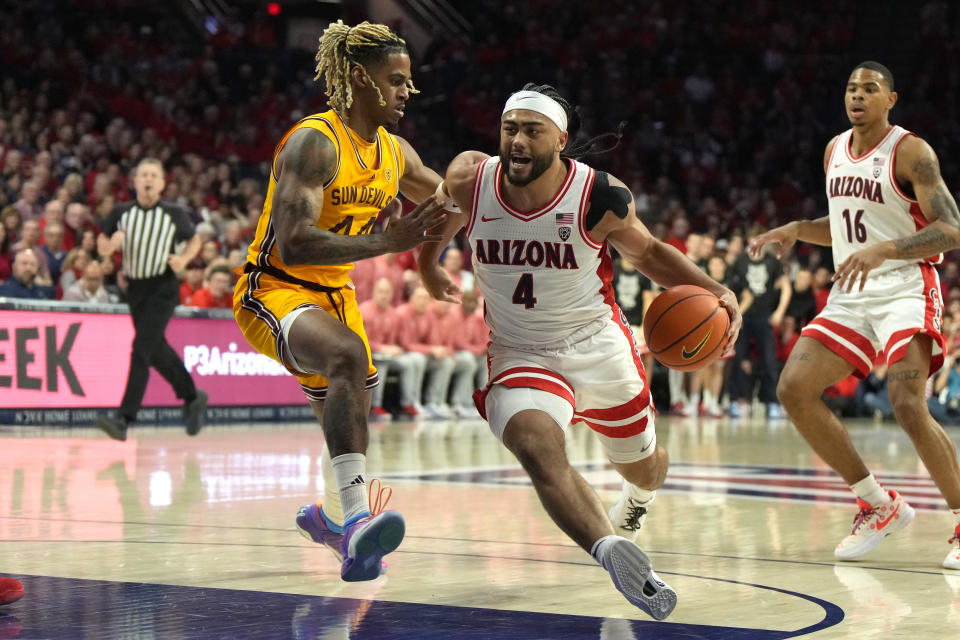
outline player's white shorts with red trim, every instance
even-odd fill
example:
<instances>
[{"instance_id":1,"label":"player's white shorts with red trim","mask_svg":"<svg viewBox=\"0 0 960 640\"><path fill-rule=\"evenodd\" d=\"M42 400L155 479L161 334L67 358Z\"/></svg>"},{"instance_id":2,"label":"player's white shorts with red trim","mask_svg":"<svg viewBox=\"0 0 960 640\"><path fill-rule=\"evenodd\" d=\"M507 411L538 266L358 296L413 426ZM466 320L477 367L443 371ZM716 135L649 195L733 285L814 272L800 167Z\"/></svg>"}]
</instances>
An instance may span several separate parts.
<instances>
[{"instance_id":1,"label":"player's white shorts with red trim","mask_svg":"<svg viewBox=\"0 0 960 640\"><path fill-rule=\"evenodd\" d=\"M476 407L488 421L494 434L501 440L507 423L519 410L538 409L549 414L563 430L572 422L583 422L596 433L609 459L618 463L635 462L652 454L655 448L654 414L644 372L629 325L610 319L603 319L586 326L563 343L542 350L492 343L489 349L490 381L487 388L475 394Z\"/></svg>"},{"instance_id":2,"label":"player's white shorts with red trim","mask_svg":"<svg viewBox=\"0 0 960 640\"><path fill-rule=\"evenodd\" d=\"M878 274L869 274L863 292L857 290L858 282L853 291L846 293L834 287L823 310L802 330L801 335L821 342L853 366L857 376L866 378L879 354L889 366L902 358L911 339L918 333L928 334L934 342L929 373L939 370L943 362L944 337L941 332L942 300L938 275L934 267L928 264L913 264Z\"/></svg>"}]
</instances>

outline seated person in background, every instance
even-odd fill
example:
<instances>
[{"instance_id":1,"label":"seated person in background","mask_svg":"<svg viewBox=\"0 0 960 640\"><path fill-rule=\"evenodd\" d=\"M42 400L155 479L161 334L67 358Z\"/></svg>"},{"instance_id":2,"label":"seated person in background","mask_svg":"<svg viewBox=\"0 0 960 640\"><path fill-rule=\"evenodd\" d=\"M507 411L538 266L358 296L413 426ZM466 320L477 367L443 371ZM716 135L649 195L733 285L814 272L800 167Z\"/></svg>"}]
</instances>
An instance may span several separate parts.
<instances>
[{"instance_id":1,"label":"seated person in background","mask_svg":"<svg viewBox=\"0 0 960 640\"><path fill-rule=\"evenodd\" d=\"M438 398L439 403L448 406L455 417L481 419L480 414L476 410L472 400L476 371L478 364L475 355L467 350L457 350L457 337L465 331L464 318L458 305L446 301L434 300L432 311L436 317L437 331L437 341L450 349L454 363L448 388L454 389L451 401L447 403L447 395ZM428 406L438 402L428 396Z\"/></svg>"},{"instance_id":2,"label":"seated person in background","mask_svg":"<svg viewBox=\"0 0 960 640\"><path fill-rule=\"evenodd\" d=\"M373 287L373 298L359 305L374 364L380 372L380 384L372 389L371 410L370 420L377 421L388 420L391 414L382 408L384 386L388 372L395 369L399 375L401 413L407 417L418 417L423 409L420 403L420 388L425 372L426 358L420 354L406 352L397 343L397 322L394 309L391 304L393 296L393 287L389 279L385 277L377 280Z\"/></svg>"},{"instance_id":3,"label":"seated person in background","mask_svg":"<svg viewBox=\"0 0 960 640\"><path fill-rule=\"evenodd\" d=\"M81 279L66 289L61 300L72 302L111 303L110 297L103 285L103 276L101 264L95 261L90 261L84 269Z\"/></svg>"},{"instance_id":4,"label":"seated person in background","mask_svg":"<svg viewBox=\"0 0 960 640\"><path fill-rule=\"evenodd\" d=\"M463 293L460 305L454 305L449 315L453 317L458 328L454 335L455 358L471 358L475 364L475 373L472 379L459 378L455 381L452 398L454 410L459 417L480 417L477 411L472 397L475 390L486 387L488 379L487 348L489 341L489 330L479 308L479 296L475 290L468 290Z\"/></svg>"},{"instance_id":5,"label":"seated person in background","mask_svg":"<svg viewBox=\"0 0 960 640\"><path fill-rule=\"evenodd\" d=\"M55 282L59 281L62 265L67 255L67 251L63 244L64 236L64 229L62 224L58 222L51 222L43 229L43 245L39 247L39 252L41 252L50 272L51 280Z\"/></svg>"},{"instance_id":6,"label":"seated person in background","mask_svg":"<svg viewBox=\"0 0 960 640\"><path fill-rule=\"evenodd\" d=\"M441 263L443 268L461 291L465 291L474 289L474 276L472 272L463 269L464 260L462 251L458 248L454 246L450 246L445 250L441 259Z\"/></svg>"},{"instance_id":7,"label":"seated person in background","mask_svg":"<svg viewBox=\"0 0 960 640\"><path fill-rule=\"evenodd\" d=\"M215 240L209 240L204 242L203 242L200 254L201 260L202 258L206 264L211 264L214 259L221 257L219 243Z\"/></svg>"},{"instance_id":8,"label":"seated person in background","mask_svg":"<svg viewBox=\"0 0 960 640\"><path fill-rule=\"evenodd\" d=\"M35 252L31 249L24 249L16 253L13 261L11 277L0 288L0 297L31 299L55 299L55 287L38 283L39 262Z\"/></svg>"},{"instance_id":9,"label":"seated person in background","mask_svg":"<svg viewBox=\"0 0 960 640\"><path fill-rule=\"evenodd\" d=\"M191 305L195 307L233 309L233 274L229 267L221 265L211 267L208 277L208 284L193 295Z\"/></svg>"},{"instance_id":10,"label":"seated person in background","mask_svg":"<svg viewBox=\"0 0 960 640\"><path fill-rule=\"evenodd\" d=\"M38 263L37 279L39 283L44 285L53 284L51 274L44 255L39 249L40 236L39 223L35 220L27 220L23 224L20 230L20 240L12 246L12 252L15 254L23 250L28 249L32 250Z\"/></svg>"},{"instance_id":11,"label":"seated person in background","mask_svg":"<svg viewBox=\"0 0 960 640\"><path fill-rule=\"evenodd\" d=\"M886 378L887 366L885 361L879 359L874 364L869 375L858 384L856 395L858 411L861 416L871 416L878 420L892 418L894 414L888 391Z\"/></svg>"},{"instance_id":12,"label":"seated person in background","mask_svg":"<svg viewBox=\"0 0 960 640\"><path fill-rule=\"evenodd\" d=\"M194 258L188 263L183 280L180 286L180 304L187 306L193 305L192 299L195 294L203 288L205 263L199 258Z\"/></svg>"},{"instance_id":13,"label":"seated person in background","mask_svg":"<svg viewBox=\"0 0 960 640\"><path fill-rule=\"evenodd\" d=\"M389 253L356 262L354 268L350 273L350 277L356 288L356 296L359 304L372 298L375 282L381 278L386 278L390 283L393 293L390 306L396 307L404 302L403 292L404 276L404 270L397 262L397 255Z\"/></svg>"},{"instance_id":14,"label":"seated person in background","mask_svg":"<svg viewBox=\"0 0 960 640\"><path fill-rule=\"evenodd\" d=\"M435 315L429 310L430 295L422 285L415 285L411 292L409 302L399 307L396 312L398 333L397 338L398 343L405 351L420 354L425 362L425 371L429 376L425 396L427 401L424 412L429 419L445 419L453 416L445 401L455 364L450 347L444 344L438 339Z\"/></svg>"},{"instance_id":15,"label":"seated person in background","mask_svg":"<svg viewBox=\"0 0 960 640\"><path fill-rule=\"evenodd\" d=\"M955 352L946 356L942 367L933 378L934 382L931 396L927 400L928 406L934 418L939 422L955 424L960 420L960 361Z\"/></svg>"},{"instance_id":16,"label":"seated person in background","mask_svg":"<svg viewBox=\"0 0 960 640\"><path fill-rule=\"evenodd\" d=\"M59 297L72 285L82 278L83 271L91 260L90 255L84 250L78 247L69 251L63 263L59 280L57 293Z\"/></svg>"}]
</instances>

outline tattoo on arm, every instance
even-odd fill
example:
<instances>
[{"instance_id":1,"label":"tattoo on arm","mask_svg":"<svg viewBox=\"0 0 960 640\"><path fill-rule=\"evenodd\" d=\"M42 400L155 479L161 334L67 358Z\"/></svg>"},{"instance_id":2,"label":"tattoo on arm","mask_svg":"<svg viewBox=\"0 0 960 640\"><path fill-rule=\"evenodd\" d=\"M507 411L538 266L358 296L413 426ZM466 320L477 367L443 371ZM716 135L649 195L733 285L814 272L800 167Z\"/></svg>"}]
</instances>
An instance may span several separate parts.
<instances>
[{"instance_id":1,"label":"tattoo on arm","mask_svg":"<svg viewBox=\"0 0 960 640\"><path fill-rule=\"evenodd\" d=\"M597 170L590 196L590 202L585 221L587 230L592 230L608 211L612 211L618 218L624 219L628 214L632 196L628 190L623 187L615 185L611 186L609 182L609 175L605 172Z\"/></svg>"},{"instance_id":2,"label":"tattoo on arm","mask_svg":"<svg viewBox=\"0 0 960 640\"><path fill-rule=\"evenodd\" d=\"M810 358L809 353L795 350L790 354L789 359L800 361L808 361Z\"/></svg>"},{"instance_id":3,"label":"tattoo on arm","mask_svg":"<svg viewBox=\"0 0 960 640\"><path fill-rule=\"evenodd\" d=\"M270 221L277 234L277 248L282 260L289 265L311 264L316 265L342 264L382 254L387 250L380 235L341 235L315 226L323 205L322 190L325 182L331 179L336 168L337 151L332 142L320 132L307 130L292 136L284 150L284 162L275 192Z\"/></svg>"},{"instance_id":4,"label":"tattoo on arm","mask_svg":"<svg viewBox=\"0 0 960 640\"><path fill-rule=\"evenodd\" d=\"M940 175L939 164L936 158L926 157L920 157L914 162L913 169L918 183L922 185L931 186L935 185L940 180Z\"/></svg>"},{"instance_id":5,"label":"tattoo on arm","mask_svg":"<svg viewBox=\"0 0 960 640\"><path fill-rule=\"evenodd\" d=\"M934 189L930 201L930 206L938 221L954 229L960 230L960 212L954 199L942 181L937 158L928 156L917 159L912 167L917 185ZM945 232L942 226L930 225L911 236L895 240L894 245L897 251L897 258L906 259L924 258L957 248L956 240Z\"/></svg>"}]
</instances>

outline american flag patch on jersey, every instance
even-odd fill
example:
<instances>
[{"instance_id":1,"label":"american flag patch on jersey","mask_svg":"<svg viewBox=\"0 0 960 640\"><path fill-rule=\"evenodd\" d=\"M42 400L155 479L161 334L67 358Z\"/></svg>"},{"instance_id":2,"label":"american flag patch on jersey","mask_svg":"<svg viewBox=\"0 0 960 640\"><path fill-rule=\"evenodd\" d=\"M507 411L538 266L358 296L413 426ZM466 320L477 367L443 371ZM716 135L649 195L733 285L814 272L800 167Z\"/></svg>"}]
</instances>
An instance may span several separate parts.
<instances>
[{"instance_id":1,"label":"american flag patch on jersey","mask_svg":"<svg viewBox=\"0 0 960 640\"><path fill-rule=\"evenodd\" d=\"M885 161L885 157L874 157L873 160L873 166L883 166Z\"/></svg>"},{"instance_id":2,"label":"american flag patch on jersey","mask_svg":"<svg viewBox=\"0 0 960 640\"><path fill-rule=\"evenodd\" d=\"M570 213L556 213L556 222L558 225L567 224L573 224L574 220L574 215L571 211Z\"/></svg>"}]
</instances>

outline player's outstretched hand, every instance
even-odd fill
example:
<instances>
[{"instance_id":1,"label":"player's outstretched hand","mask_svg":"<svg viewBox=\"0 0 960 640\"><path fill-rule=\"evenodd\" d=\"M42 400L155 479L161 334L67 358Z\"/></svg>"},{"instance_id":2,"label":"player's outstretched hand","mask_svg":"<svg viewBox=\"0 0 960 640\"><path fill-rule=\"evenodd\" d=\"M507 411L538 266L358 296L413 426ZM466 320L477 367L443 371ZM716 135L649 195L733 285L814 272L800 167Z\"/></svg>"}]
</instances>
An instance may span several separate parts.
<instances>
[{"instance_id":1,"label":"player's outstretched hand","mask_svg":"<svg viewBox=\"0 0 960 640\"><path fill-rule=\"evenodd\" d=\"M779 244L776 254L778 260L788 253L792 246L796 243L798 234L798 226L794 223L788 223L788 224L772 229L755 237L750 240L748 248L749 255L755 259L759 258L763 255L763 251L766 244Z\"/></svg>"},{"instance_id":2,"label":"player's outstretched hand","mask_svg":"<svg viewBox=\"0 0 960 640\"><path fill-rule=\"evenodd\" d=\"M869 272L882 264L885 258L882 254L884 249L882 244L878 244L856 252L847 257L837 268L831 280L835 282L840 291L849 293L859 280L859 291L863 290Z\"/></svg>"},{"instance_id":3,"label":"player's outstretched hand","mask_svg":"<svg viewBox=\"0 0 960 640\"><path fill-rule=\"evenodd\" d=\"M391 253L398 253L407 251L426 241L442 241L444 236L437 234L428 234L429 230L445 221L447 215L435 198L431 196L422 202L407 215L402 215L402 209L399 202L395 199L386 205L382 211L389 216L384 233Z\"/></svg>"},{"instance_id":4,"label":"player's outstretched hand","mask_svg":"<svg viewBox=\"0 0 960 640\"><path fill-rule=\"evenodd\" d=\"M721 357L726 357L734 354L737 339L742 326L742 316L739 308L739 304L735 294L728 289L723 295L719 296L721 306L725 309L729 316L730 320L730 325L728 329L726 346Z\"/></svg>"},{"instance_id":5,"label":"player's outstretched hand","mask_svg":"<svg viewBox=\"0 0 960 640\"><path fill-rule=\"evenodd\" d=\"M463 293L452 279L446 270L445 270L438 264L431 268L420 271L422 283L427 290L434 299L459 304L461 303L459 296Z\"/></svg>"}]
</instances>

